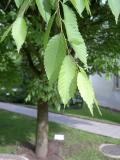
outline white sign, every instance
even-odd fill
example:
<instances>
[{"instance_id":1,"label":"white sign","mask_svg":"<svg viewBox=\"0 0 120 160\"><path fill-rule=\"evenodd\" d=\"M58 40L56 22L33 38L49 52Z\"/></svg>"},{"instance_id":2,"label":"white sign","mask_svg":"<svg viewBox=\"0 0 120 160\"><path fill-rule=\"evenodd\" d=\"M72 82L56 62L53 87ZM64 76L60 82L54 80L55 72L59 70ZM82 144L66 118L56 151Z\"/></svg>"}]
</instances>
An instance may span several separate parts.
<instances>
[{"instance_id":1,"label":"white sign","mask_svg":"<svg viewBox=\"0 0 120 160\"><path fill-rule=\"evenodd\" d=\"M64 141L64 135L56 134L55 133L54 140L57 140Z\"/></svg>"}]
</instances>

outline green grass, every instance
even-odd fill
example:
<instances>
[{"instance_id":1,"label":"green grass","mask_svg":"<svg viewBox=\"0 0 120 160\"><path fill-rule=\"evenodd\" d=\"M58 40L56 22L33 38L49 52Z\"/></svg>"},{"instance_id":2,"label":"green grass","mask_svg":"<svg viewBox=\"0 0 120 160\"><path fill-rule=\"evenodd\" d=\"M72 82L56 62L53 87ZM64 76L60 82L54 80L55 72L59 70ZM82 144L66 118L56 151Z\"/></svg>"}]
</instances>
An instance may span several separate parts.
<instances>
[{"instance_id":1,"label":"green grass","mask_svg":"<svg viewBox=\"0 0 120 160\"><path fill-rule=\"evenodd\" d=\"M95 120L109 123L116 123L120 124L120 112L115 111L105 108L102 107L100 108L102 113L102 117L98 112L98 111L96 107L94 109L94 116L92 117L88 108L85 104L81 109L71 109L69 108L64 110L64 113L62 110L60 113L63 114L77 117L82 118ZM56 109L51 109L50 107L50 111L53 112L59 113Z\"/></svg>"},{"instance_id":2,"label":"green grass","mask_svg":"<svg viewBox=\"0 0 120 160\"><path fill-rule=\"evenodd\" d=\"M63 125L61 125L54 123L50 123L49 126L49 139L53 139L55 133L63 133L65 136L64 149L64 151L62 147L61 154L64 158L64 160L113 160L109 158L107 158L104 156L99 152L98 147L101 143L112 143L119 144L120 140L116 140L111 138L100 136L93 134L88 133L75 129L70 128ZM8 112L1 110L0 111L0 153L15 153L19 146L27 141L28 142L30 142L34 144L35 140L35 129L36 123L35 119ZM79 143L79 148L75 148ZM74 148L73 149L72 152L70 146Z\"/></svg>"}]
</instances>

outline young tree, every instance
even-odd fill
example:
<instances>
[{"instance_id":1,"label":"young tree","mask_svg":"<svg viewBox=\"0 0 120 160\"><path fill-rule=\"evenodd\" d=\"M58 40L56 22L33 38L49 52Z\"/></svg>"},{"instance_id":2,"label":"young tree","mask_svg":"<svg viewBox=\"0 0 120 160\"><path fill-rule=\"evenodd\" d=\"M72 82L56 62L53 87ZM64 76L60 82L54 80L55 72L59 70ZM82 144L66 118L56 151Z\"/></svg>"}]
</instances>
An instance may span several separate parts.
<instances>
[{"instance_id":1,"label":"young tree","mask_svg":"<svg viewBox=\"0 0 120 160\"><path fill-rule=\"evenodd\" d=\"M47 156L48 148L48 105L51 100L53 101L59 99L59 95L65 107L69 101L74 95L77 87L84 101L86 102L91 113L93 116L93 104L95 103L98 108L97 102L95 98L93 89L91 85L87 76L86 71L88 70L87 59L88 56L86 46L81 34L79 31L75 11L81 17L83 17L82 14L85 9L90 16L92 14L90 9L97 1L83 0L35 0L37 1L29 0L15 0L15 3L18 8L18 12L16 20L13 23L5 32L2 37L1 42L6 38L7 34L11 31L16 44L18 53L22 53L22 57L27 56L27 62L34 73L35 77L32 83L32 90L27 99L29 99L34 96L38 104L36 143L36 154L38 158ZM120 0L108 0L108 3L115 17L116 22L118 21L118 17L120 12ZM37 8L38 8L40 15L38 13Z\"/></svg>"}]
</instances>

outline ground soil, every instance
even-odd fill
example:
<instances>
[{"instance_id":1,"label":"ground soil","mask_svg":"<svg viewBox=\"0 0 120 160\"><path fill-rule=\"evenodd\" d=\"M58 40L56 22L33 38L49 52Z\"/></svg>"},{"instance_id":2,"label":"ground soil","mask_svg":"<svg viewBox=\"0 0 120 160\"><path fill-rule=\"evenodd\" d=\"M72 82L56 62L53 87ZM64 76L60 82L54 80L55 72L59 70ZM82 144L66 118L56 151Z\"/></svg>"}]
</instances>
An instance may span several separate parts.
<instances>
[{"instance_id":1,"label":"ground soil","mask_svg":"<svg viewBox=\"0 0 120 160\"><path fill-rule=\"evenodd\" d=\"M64 160L60 155L60 151L64 144L61 142L55 141L51 141L49 142L48 153L47 158L43 159L42 158L40 159L37 158L34 151L35 151L34 146L28 143L26 143L20 147L20 148L17 152L17 154L22 155L26 157L30 160Z\"/></svg>"},{"instance_id":2,"label":"ground soil","mask_svg":"<svg viewBox=\"0 0 120 160\"><path fill-rule=\"evenodd\" d=\"M48 154L46 159L38 159L35 154L34 150L35 150L33 145L32 145L28 143L25 144L21 146L17 153L17 154L22 155L26 157L30 160L64 160L63 156L64 157L69 156L75 154L80 150L81 146L81 144L76 144L68 146L70 147L65 147L64 144L64 142L52 141L50 141L49 144L48 150Z\"/></svg>"}]
</instances>

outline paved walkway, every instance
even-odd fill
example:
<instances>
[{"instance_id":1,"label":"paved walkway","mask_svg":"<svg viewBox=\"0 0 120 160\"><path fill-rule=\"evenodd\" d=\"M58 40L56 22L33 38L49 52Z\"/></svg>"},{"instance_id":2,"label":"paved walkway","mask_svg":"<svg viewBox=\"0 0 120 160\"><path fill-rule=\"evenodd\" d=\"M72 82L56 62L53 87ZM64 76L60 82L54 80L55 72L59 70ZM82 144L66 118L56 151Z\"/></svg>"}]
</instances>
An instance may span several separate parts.
<instances>
[{"instance_id":1,"label":"paved walkway","mask_svg":"<svg viewBox=\"0 0 120 160\"><path fill-rule=\"evenodd\" d=\"M59 114L49 113L49 121L55 122L57 123L64 124L70 127L79 129L85 131L97 134L114 138L120 139L120 126L118 125L107 124L93 121L89 120L88 120L77 118L61 115ZM33 109L18 105L6 103L0 103L0 109L2 109L13 112L18 113L32 117L36 117L36 109Z\"/></svg>"}]
</instances>

